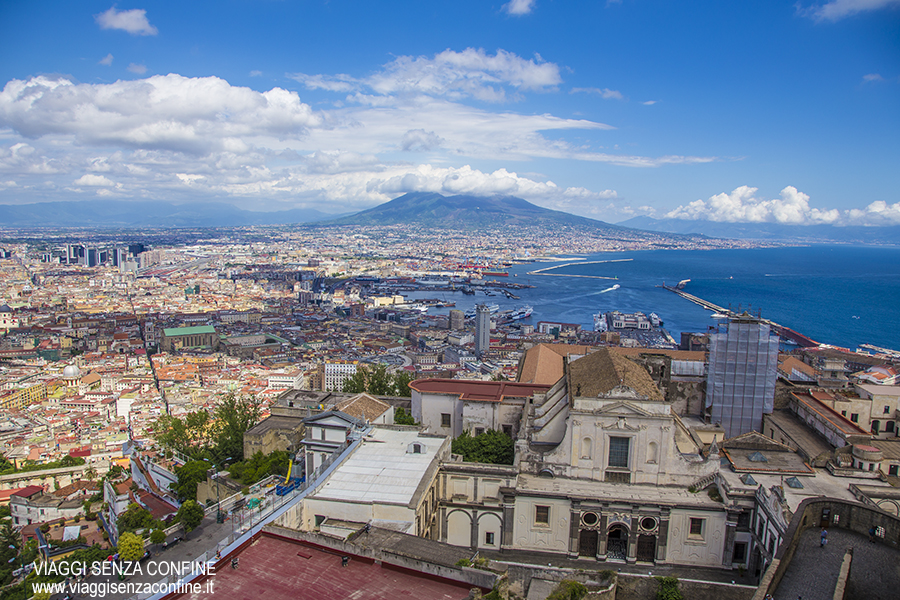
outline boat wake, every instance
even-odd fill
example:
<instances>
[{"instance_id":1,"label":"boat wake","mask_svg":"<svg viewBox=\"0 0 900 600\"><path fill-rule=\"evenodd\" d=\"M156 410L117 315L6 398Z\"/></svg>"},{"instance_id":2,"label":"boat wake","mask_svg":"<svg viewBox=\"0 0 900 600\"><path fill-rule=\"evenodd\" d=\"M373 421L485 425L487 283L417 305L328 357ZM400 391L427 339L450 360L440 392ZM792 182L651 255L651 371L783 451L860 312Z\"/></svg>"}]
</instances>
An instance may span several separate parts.
<instances>
[{"instance_id":1,"label":"boat wake","mask_svg":"<svg viewBox=\"0 0 900 600\"><path fill-rule=\"evenodd\" d=\"M605 293L619 289L621 287L618 283L606 289L596 292L599 294Z\"/></svg>"}]
</instances>

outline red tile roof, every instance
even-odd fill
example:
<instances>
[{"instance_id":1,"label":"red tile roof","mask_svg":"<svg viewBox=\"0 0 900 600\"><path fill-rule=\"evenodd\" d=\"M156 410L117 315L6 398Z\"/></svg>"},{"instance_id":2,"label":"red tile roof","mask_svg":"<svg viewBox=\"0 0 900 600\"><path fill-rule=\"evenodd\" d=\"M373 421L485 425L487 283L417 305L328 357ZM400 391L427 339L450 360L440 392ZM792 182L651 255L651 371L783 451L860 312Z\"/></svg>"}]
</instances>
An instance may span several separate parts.
<instances>
[{"instance_id":1,"label":"red tile roof","mask_svg":"<svg viewBox=\"0 0 900 600\"><path fill-rule=\"evenodd\" d=\"M529 397L536 393L543 393L550 389L550 385L529 384L514 382L504 382L431 378L413 381L409 384L411 388L421 393L456 395L462 400L473 401L499 402L506 398Z\"/></svg>"}]
</instances>

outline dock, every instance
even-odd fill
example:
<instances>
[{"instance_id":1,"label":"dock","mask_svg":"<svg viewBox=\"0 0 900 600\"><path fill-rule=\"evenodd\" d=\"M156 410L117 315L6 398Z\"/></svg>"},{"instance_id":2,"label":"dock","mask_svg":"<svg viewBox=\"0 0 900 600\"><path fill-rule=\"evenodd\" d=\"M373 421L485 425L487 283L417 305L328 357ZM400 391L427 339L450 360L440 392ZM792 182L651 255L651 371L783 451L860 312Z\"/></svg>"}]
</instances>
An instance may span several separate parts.
<instances>
[{"instance_id":1,"label":"dock","mask_svg":"<svg viewBox=\"0 0 900 600\"><path fill-rule=\"evenodd\" d=\"M770 320L759 318L760 321L769 325L776 334L783 339L792 341L801 347L808 348L817 347L822 344L804 335ZM661 287L674 293L706 309L730 318L738 317L739 315L733 311L715 304L671 286L662 283Z\"/></svg>"}]
</instances>

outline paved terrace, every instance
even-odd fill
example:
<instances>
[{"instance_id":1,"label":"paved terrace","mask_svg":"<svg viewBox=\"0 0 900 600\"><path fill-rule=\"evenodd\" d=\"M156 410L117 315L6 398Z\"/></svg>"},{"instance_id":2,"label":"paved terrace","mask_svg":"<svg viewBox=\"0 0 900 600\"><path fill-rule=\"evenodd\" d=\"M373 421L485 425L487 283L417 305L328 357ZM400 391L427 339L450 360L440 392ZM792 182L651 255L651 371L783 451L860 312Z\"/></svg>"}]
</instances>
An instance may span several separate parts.
<instances>
[{"instance_id":1,"label":"paved terrace","mask_svg":"<svg viewBox=\"0 0 900 600\"><path fill-rule=\"evenodd\" d=\"M846 529L836 528L828 529L828 543L824 548L820 547L820 529L810 528L802 532L796 552L774 595L777 600L794 600L801 596L804 600L832 599L843 557L848 547L855 548L845 600L896 600L900 595L900 552L882 544L869 542L867 536Z\"/></svg>"}]
</instances>

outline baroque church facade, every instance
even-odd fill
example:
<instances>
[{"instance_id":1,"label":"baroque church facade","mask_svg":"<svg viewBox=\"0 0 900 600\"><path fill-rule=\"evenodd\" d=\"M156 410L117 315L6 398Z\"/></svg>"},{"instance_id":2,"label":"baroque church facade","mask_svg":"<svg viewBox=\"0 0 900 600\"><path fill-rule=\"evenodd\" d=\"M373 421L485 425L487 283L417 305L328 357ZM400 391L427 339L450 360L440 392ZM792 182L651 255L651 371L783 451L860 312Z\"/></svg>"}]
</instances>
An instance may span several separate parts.
<instances>
[{"instance_id":1,"label":"baroque church facade","mask_svg":"<svg viewBox=\"0 0 900 600\"><path fill-rule=\"evenodd\" d=\"M721 503L715 483L721 458L715 440L708 449L672 409L644 368L622 356L604 349L582 356L568 357L563 376L548 391L535 393L523 407L516 443L515 465L507 467L448 461L442 465L438 483L440 504L432 538L456 545L495 550L511 549L564 554L571 558L732 568L735 531L741 509Z\"/></svg>"}]
</instances>

